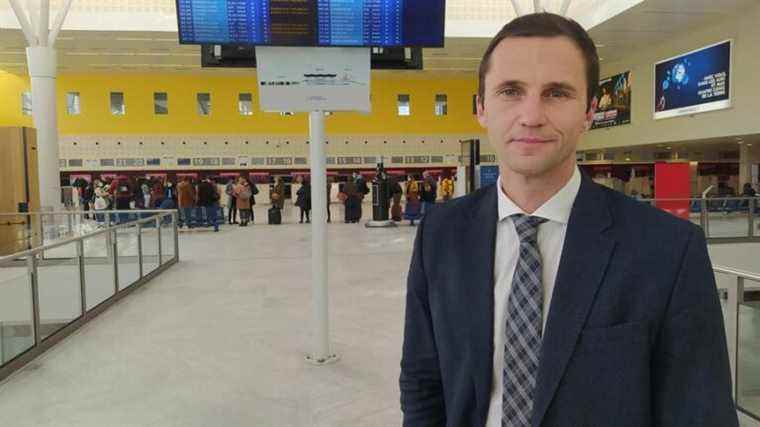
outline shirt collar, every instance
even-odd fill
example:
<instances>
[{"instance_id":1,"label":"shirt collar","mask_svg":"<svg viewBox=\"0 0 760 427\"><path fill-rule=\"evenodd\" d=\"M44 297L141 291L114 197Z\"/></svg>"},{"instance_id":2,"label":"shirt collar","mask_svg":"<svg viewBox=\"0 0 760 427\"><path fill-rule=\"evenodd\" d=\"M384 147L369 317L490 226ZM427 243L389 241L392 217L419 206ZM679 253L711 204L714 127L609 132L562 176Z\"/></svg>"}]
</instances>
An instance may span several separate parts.
<instances>
[{"instance_id":1,"label":"shirt collar","mask_svg":"<svg viewBox=\"0 0 760 427\"><path fill-rule=\"evenodd\" d=\"M572 207L579 191L581 184L581 175L577 165L570 180L551 198L537 209L532 215L550 220L556 222L564 224L568 223ZM497 181L498 203L498 214L499 222L512 215L517 214L527 214L512 201L504 192L501 185L502 179L500 175Z\"/></svg>"}]
</instances>

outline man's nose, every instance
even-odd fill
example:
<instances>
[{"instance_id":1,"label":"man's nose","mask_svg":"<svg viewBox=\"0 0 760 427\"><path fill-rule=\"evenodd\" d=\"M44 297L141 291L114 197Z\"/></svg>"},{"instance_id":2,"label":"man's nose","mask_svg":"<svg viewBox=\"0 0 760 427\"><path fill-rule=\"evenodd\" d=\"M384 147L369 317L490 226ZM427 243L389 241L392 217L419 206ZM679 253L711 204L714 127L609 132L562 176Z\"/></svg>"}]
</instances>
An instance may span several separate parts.
<instances>
[{"instance_id":1,"label":"man's nose","mask_svg":"<svg viewBox=\"0 0 760 427\"><path fill-rule=\"evenodd\" d=\"M546 122L546 116L541 96L537 95L530 95L525 97L521 106L520 117L520 125L527 127L538 127L543 126Z\"/></svg>"}]
</instances>

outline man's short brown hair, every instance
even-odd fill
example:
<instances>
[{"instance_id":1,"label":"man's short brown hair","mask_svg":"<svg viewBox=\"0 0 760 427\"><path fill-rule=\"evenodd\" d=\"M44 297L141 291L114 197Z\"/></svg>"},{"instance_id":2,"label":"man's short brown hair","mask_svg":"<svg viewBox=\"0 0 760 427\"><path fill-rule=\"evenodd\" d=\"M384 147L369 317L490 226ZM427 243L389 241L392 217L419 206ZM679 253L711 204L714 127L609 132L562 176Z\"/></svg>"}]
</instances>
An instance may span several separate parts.
<instances>
[{"instance_id":1,"label":"man's short brown hair","mask_svg":"<svg viewBox=\"0 0 760 427\"><path fill-rule=\"evenodd\" d=\"M491 57L496 47L506 38L529 37L566 37L573 41L582 53L586 67L587 93L587 112L591 107L591 103L598 89L599 75L599 59L595 44L586 31L575 21L556 14L543 12L525 15L517 18L506 24L492 40L485 52L479 67L479 84L478 93L481 106L484 102L485 88L485 77L490 68Z\"/></svg>"}]
</instances>

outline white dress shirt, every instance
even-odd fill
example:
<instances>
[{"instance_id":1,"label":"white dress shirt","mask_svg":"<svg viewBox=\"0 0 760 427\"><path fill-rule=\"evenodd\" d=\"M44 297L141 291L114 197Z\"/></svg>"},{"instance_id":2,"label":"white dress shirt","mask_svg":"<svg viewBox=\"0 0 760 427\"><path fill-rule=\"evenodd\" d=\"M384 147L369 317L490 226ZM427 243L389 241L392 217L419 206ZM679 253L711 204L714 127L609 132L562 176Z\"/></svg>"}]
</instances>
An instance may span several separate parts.
<instances>
[{"instance_id":1,"label":"white dress shirt","mask_svg":"<svg viewBox=\"0 0 760 427\"><path fill-rule=\"evenodd\" d=\"M497 182L498 200L498 218L494 264L494 347L491 398L486 427L501 427L502 404L504 353L507 303L518 258L520 243L511 214L527 214L513 202L503 191L500 176ZM581 185L581 174L576 166L573 176L563 188L535 211L532 215L549 220L539 226L538 244L542 259L543 309L543 324L545 329L547 317L564 244L567 226L571 210Z\"/></svg>"}]
</instances>

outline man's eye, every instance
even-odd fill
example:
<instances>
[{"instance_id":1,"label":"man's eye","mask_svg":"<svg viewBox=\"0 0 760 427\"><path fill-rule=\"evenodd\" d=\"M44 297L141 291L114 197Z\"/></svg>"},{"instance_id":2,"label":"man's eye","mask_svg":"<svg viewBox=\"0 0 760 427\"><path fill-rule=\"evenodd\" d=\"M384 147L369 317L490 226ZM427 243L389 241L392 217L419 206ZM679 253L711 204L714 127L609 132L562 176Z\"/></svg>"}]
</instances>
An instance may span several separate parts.
<instances>
[{"instance_id":1,"label":"man's eye","mask_svg":"<svg viewBox=\"0 0 760 427\"><path fill-rule=\"evenodd\" d=\"M520 95L520 91L518 89L514 88L507 88L500 91L499 94L502 95L509 97L515 97Z\"/></svg>"},{"instance_id":2,"label":"man's eye","mask_svg":"<svg viewBox=\"0 0 760 427\"><path fill-rule=\"evenodd\" d=\"M550 90L547 95L551 98L563 98L568 96L567 92L566 92L562 90Z\"/></svg>"}]
</instances>

